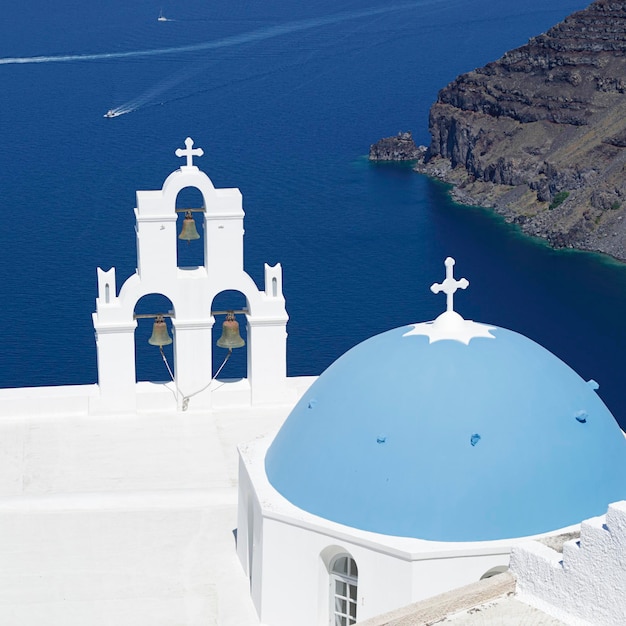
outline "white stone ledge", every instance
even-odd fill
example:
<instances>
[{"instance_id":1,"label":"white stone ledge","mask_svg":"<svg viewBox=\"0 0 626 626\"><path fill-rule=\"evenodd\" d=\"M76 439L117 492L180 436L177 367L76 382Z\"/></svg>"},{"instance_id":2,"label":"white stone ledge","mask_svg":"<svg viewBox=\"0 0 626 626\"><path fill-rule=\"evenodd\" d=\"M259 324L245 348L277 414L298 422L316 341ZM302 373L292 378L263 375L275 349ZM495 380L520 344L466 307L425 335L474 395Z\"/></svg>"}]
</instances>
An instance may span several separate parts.
<instances>
[{"instance_id":1,"label":"white stone ledge","mask_svg":"<svg viewBox=\"0 0 626 626\"><path fill-rule=\"evenodd\" d=\"M131 492L83 493L6 497L0 498L0 515L16 513L99 511L134 511L210 508L222 506L232 507L236 505L237 497L234 489L202 490L197 488L187 490L174 490Z\"/></svg>"},{"instance_id":2,"label":"white stone ledge","mask_svg":"<svg viewBox=\"0 0 626 626\"><path fill-rule=\"evenodd\" d=\"M33 416L67 416L84 415L88 413L90 399L98 394L98 388L96 384L89 385L27 388L16 388L0 389L0 419L6 417Z\"/></svg>"}]
</instances>

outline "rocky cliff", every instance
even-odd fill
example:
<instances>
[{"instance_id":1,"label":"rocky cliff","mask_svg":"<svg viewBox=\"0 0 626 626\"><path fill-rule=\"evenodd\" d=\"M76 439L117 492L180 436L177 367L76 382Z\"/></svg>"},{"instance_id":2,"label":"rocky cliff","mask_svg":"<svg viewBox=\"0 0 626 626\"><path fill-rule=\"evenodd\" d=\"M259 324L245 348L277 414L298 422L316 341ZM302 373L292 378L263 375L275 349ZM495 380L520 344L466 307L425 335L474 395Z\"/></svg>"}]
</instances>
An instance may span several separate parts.
<instances>
[{"instance_id":1,"label":"rocky cliff","mask_svg":"<svg viewBox=\"0 0 626 626\"><path fill-rule=\"evenodd\" d=\"M530 40L526 45L506 53L501 59L463 75L441 90L430 112L431 145L417 169L455 184L453 195L462 203L492 207L520 225L525 232L546 238L555 247L574 247L604 252L626 261L626 119L626 0L597 0L585 10L575 13L545 33Z\"/></svg>"},{"instance_id":2,"label":"rocky cliff","mask_svg":"<svg viewBox=\"0 0 626 626\"><path fill-rule=\"evenodd\" d=\"M376 161L409 161L417 159L424 156L425 148L416 146L411 132L399 132L396 136L384 138L375 143L370 146L369 155L369 160Z\"/></svg>"}]
</instances>

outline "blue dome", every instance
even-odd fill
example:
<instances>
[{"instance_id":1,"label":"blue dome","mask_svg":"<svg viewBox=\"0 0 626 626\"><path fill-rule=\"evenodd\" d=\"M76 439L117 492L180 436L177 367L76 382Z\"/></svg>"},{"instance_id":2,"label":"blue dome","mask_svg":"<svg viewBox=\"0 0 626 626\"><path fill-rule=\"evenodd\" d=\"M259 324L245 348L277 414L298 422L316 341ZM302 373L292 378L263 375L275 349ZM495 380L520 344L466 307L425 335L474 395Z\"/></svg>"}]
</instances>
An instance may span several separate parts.
<instances>
[{"instance_id":1,"label":"blue dome","mask_svg":"<svg viewBox=\"0 0 626 626\"><path fill-rule=\"evenodd\" d=\"M408 334L413 325L382 333L352 348L323 373L294 408L267 452L265 469L273 487L295 505L311 513L348 526L377 533L441 541L477 541L520 537L558 529L604 513L610 502L626 499L626 442L620 428L593 388L563 362L530 339L509 330L491 327L491 336L475 336L468 343L447 339L432 342L423 334Z\"/></svg>"}]
</instances>

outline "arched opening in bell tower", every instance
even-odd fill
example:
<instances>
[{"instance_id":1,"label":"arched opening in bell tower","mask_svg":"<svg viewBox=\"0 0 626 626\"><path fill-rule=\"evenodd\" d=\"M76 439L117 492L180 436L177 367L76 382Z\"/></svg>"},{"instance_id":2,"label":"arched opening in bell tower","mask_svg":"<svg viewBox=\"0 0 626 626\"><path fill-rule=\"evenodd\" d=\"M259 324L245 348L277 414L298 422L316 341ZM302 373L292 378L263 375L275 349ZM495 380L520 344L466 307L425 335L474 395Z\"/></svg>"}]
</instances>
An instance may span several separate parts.
<instances>
[{"instance_id":1,"label":"arched opening in bell tower","mask_svg":"<svg viewBox=\"0 0 626 626\"><path fill-rule=\"evenodd\" d=\"M213 377L217 373L228 353L228 348L218 347L217 342L226 334L226 342L228 342L228 333L232 332L232 329L226 330L224 323L228 311L233 311L240 335L246 345L233 349L231 355L218 376L220 380L246 378L248 373L248 361L247 357L248 347L247 324L245 313L249 308L246 296L241 292L233 290L225 290L216 295L213 301L211 309L214 315L215 321L213 329L212 343L213 347L212 356L212 365Z\"/></svg>"},{"instance_id":2,"label":"arched opening in bell tower","mask_svg":"<svg viewBox=\"0 0 626 626\"><path fill-rule=\"evenodd\" d=\"M172 380L171 374L175 377L173 343L172 318L174 315L174 308L170 299L161 294L154 293L145 295L138 300L135 306L134 314L137 324L135 331L135 351L136 381L168 382ZM156 316L162 314L165 330L162 326L155 328ZM171 339L172 343L160 344ZM152 338L153 344L149 343Z\"/></svg>"},{"instance_id":3,"label":"arched opening in bell tower","mask_svg":"<svg viewBox=\"0 0 626 626\"><path fill-rule=\"evenodd\" d=\"M200 190L195 187L184 187L178 194L176 200L177 226L177 265L181 268L195 268L205 265L205 243L204 220L204 199Z\"/></svg>"}]
</instances>

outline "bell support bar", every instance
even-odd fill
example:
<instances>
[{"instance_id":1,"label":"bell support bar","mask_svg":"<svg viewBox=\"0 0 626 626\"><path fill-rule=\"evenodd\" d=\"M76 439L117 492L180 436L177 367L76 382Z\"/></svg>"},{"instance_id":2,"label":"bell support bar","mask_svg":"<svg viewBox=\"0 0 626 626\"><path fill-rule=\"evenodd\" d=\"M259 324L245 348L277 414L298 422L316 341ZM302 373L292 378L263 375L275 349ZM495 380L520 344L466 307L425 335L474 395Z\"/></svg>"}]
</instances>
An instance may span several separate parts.
<instances>
[{"instance_id":1,"label":"bell support bar","mask_svg":"<svg viewBox=\"0 0 626 626\"><path fill-rule=\"evenodd\" d=\"M175 211L177 213L181 213L192 212L190 213L197 212L206 212L206 208L202 207L200 208L176 208Z\"/></svg>"},{"instance_id":2,"label":"bell support bar","mask_svg":"<svg viewBox=\"0 0 626 626\"><path fill-rule=\"evenodd\" d=\"M142 319L155 318L159 316L170 318L175 317L173 313L158 313L156 314L134 314L132 319ZM245 308L240 310L219 310L211 311L211 315L225 315L229 313L238 314L245 314L249 313L249 309Z\"/></svg>"}]
</instances>

